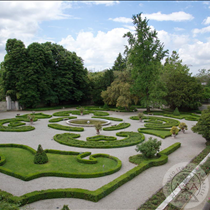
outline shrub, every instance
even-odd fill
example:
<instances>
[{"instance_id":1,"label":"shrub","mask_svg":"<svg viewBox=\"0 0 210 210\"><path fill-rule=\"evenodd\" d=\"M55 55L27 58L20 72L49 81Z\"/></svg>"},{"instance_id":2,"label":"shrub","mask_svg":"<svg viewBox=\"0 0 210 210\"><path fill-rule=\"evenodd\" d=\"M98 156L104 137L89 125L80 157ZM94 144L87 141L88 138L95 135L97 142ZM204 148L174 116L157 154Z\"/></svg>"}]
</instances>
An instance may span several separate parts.
<instances>
[{"instance_id":1,"label":"shrub","mask_svg":"<svg viewBox=\"0 0 210 210\"><path fill-rule=\"evenodd\" d=\"M99 112L94 112L94 116L108 116L110 114L106 112L101 112L97 111Z\"/></svg>"},{"instance_id":2,"label":"shrub","mask_svg":"<svg viewBox=\"0 0 210 210\"><path fill-rule=\"evenodd\" d=\"M170 131L172 135L173 134L176 135L178 133L179 129L175 126L173 126Z\"/></svg>"},{"instance_id":3,"label":"shrub","mask_svg":"<svg viewBox=\"0 0 210 210\"><path fill-rule=\"evenodd\" d=\"M150 137L148 141L139 145L136 145L136 150L137 152L141 152L146 158L151 158L155 157L157 153L158 153L161 145L161 141L159 141L156 139L152 139L152 137Z\"/></svg>"},{"instance_id":4,"label":"shrub","mask_svg":"<svg viewBox=\"0 0 210 210\"><path fill-rule=\"evenodd\" d=\"M139 112L138 115L139 120L141 121L144 115L142 112Z\"/></svg>"},{"instance_id":5,"label":"shrub","mask_svg":"<svg viewBox=\"0 0 210 210\"><path fill-rule=\"evenodd\" d=\"M180 116L180 113L177 107L176 108L173 113L173 115L178 116Z\"/></svg>"},{"instance_id":6,"label":"shrub","mask_svg":"<svg viewBox=\"0 0 210 210\"><path fill-rule=\"evenodd\" d=\"M183 131L187 129L187 125L186 124L182 122L182 123L179 124L179 128Z\"/></svg>"},{"instance_id":7,"label":"shrub","mask_svg":"<svg viewBox=\"0 0 210 210\"><path fill-rule=\"evenodd\" d=\"M70 210L68 206L69 205L64 205L61 210Z\"/></svg>"},{"instance_id":8,"label":"shrub","mask_svg":"<svg viewBox=\"0 0 210 210\"><path fill-rule=\"evenodd\" d=\"M39 145L37 151L34 157L34 164L44 164L48 162L48 158L45 152L40 144Z\"/></svg>"},{"instance_id":9,"label":"shrub","mask_svg":"<svg viewBox=\"0 0 210 210\"><path fill-rule=\"evenodd\" d=\"M82 107L80 107L79 110L82 115L85 110L83 107Z\"/></svg>"},{"instance_id":10,"label":"shrub","mask_svg":"<svg viewBox=\"0 0 210 210\"><path fill-rule=\"evenodd\" d=\"M48 127L59 130L72 131L80 132L85 130L83 129L85 128L79 127L74 127L66 126L58 124L48 124Z\"/></svg>"},{"instance_id":11,"label":"shrub","mask_svg":"<svg viewBox=\"0 0 210 210\"><path fill-rule=\"evenodd\" d=\"M105 105L104 103L103 110L109 111L109 107L106 103Z\"/></svg>"},{"instance_id":12,"label":"shrub","mask_svg":"<svg viewBox=\"0 0 210 210\"><path fill-rule=\"evenodd\" d=\"M126 128L130 126L130 123L122 123L118 124L119 125L108 127L102 129L105 131L109 131L118 130Z\"/></svg>"},{"instance_id":13,"label":"shrub","mask_svg":"<svg viewBox=\"0 0 210 210\"><path fill-rule=\"evenodd\" d=\"M101 116L103 117L96 116L91 117L93 118L97 118L109 120L116 121L122 121L124 120L120 118L110 117L105 117Z\"/></svg>"}]
</instances>

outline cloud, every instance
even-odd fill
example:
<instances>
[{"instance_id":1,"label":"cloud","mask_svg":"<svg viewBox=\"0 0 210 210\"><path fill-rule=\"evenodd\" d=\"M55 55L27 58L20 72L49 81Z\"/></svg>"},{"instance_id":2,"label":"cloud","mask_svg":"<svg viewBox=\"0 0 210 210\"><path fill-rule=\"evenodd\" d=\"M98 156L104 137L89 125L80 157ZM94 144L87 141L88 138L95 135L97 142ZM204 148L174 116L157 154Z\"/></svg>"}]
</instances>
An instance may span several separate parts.
<instances>
[{"instance_id":1,"label":"cloud","mask_svg":"<svg viewBox=\"0 0 210 210\"><path fill-rule=\"evenodd\" d=\"M115 22L128 23L132 23L133 22L132 18L120 17L116 18L109 18L109 20L111 20Z\"/></svg>"},{"instance_id":2,"label":"cloud","mask_svg":"<svg viewBox=\"0 0 210 210\"><path fill-rule=\"evenodd\" d=\"M175 27L174 30L177 31L184 31L185 29L177 27Z\"/></svg>"},{"instance_id":3,"label":"cloud","mask_svg":"<svg viewBox=\"0 0 210 210\"><path fill-rule=\"evenodd\" d=\"M99 5L112 6L116 4L119 4L121 2L117 1L81 1L82 3L89 4L89 5L92 4Z\"/></svg>"},{"instance_id":4,"label":"cloud","mask_svg":"<svg viewBox=\"0 0 210 210\"><path fill-rule=\"evenodd\" d=\"M141 14L145 17L150 20L163 21L173 21L177 22L184 21L189 21L194 19L194 17L190 14L186 13L182 11L178 12L174 12L170 14L163 14L160 12L149 14Z\"/></svg>"},{"instance_id":5,"label":"cloud","mask_svg":"<svg viewBox=\"0 0 210 210\"><path fill-rule=\"evenodd\" d=\"M11 2L0 2L0 23L1 21L0 30L0 45L4 47L8 38L14 38L22 40L26 45L31 43L33 39L36 35L39 30L41 30L39 24L44 21L57 20L72 18L70 15L64 13L64 9L71 8L71 3L67 2L52 1L46 2L32 2L34 1L26 2L22 2L15 1ZM2 61L5 51L0 51L0 58Z\"/></svg>"},{"instance_id":6,"label":"cloud","mask_svg":"<svg viewBox=\"0 0 210 210\"><path fill-rule=\"evenodd\" d=\"M210 17L206 17L208 18L204 20L203 23L203 24L207 25L210 24Z\"/></svg>"},{"instance_id":7,"label":"cloud","mask_svg":"<svg viewBox=\"0 0 210 210\"><path fill-rule=\"evenodd\" d=\"M127 45L127 39L122 36L130 30L123 28L116 28L109 31L106 33L99 31L95 37L92 32L87 32L81 31L75 39L70 35L63 39L58 43L63 46L67 49L71 51L76 51L77 55L83 58L85 67L89 68L87 69L103 70L112 66L113 66L115 60L120 52L123 53L125 49L124 45Z\"/></svg>"},{"instance_id":8,"label":"cloud","mask_svg":"<svg viewBox=\"0 0 210 210\"><path fill-rule=\"evenodd\" d=\"M210 26L206 26L208 27L205 27L201 29L197 29L197 28L192 30L192 31L194 38L197 34L201 34L210 32Z\"/></svg>"}]
</instances>

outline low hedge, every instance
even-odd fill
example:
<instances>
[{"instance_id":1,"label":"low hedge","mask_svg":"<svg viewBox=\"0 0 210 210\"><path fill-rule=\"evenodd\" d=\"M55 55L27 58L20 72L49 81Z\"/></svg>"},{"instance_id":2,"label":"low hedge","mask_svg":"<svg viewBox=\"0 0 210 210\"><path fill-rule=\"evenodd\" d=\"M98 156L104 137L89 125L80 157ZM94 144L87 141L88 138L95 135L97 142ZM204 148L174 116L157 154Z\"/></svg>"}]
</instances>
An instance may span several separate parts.
<instances>
[{"instance_id":1,"label":"low hedge","mask_svg":"<svg viewBox=\"0 0 210 210\"><path fill-rule=\"evenodd\" d=\"M117 148L131 146L138 144L144 141L145 138L143 134L135 132L120 132L115 134L118 136L125 137L125 138L121 140L111 141L102 142L88 141L77 140L74 138L78 138L78 136L74 136L70 133L57 134L54 136L54 140L61 144L62 144L75 147L88 148Z\"/></svg>"},{"instance_id":2,"label":"low hedge","mask_svg":"<svg viewBox=\"0 0 210 210\"><path fill-rule=\"evenodd\" d=\"M96 111L98 112L93 112L94 116L108 116L110 114L106 112L102 112Z\"/></svg>"},{"instance_id":3,"label":"low hedge","mask_svg":"<svg viewBox=\"0 0 210 210\"><path fill-rule=\"evenodd\" d=\"M117 121L123 121L123 119L111 117L102 117L94 116L91 118L99 118L108 120Z\"/></svg>"},{"instance_id":4,"label":"low hedge","mask_svg":"<svg viewBox=\"0 0 210 210\"><path fill-rule=\"evenodd\" d=\"M12 118L10 119L4 119L0 120L0 131L7 132L22 132L31 131L35 129L35 127L31 126L25 126L22 124L26 124L21 122L22 120L25 121L27 120L21 119ZM4 124L7 124L5 123L9 123L9 126L4 126ZM19 125L23 125L24 126L19 126Z\"/></svg>"},{"instance_id":5,"label":"low hedge","mask_svg":"<svg viewBox=\"0 0 210 210\"><path fill-rule=\"evenodd\" d=\"M89 141L113 141L117 140L117 138L113 136L98 135L97 136L87 137L86 140Z\"/></svg>"},{"instance_id":6,"label":"low hedge","mask_svg":"<svg viewBox=\"0 0 210 210\"><path fill-rule=\"evenodd\" d=\"M58 124L48 124L48 127L59 130L71 131L80 132L84 131L84 128L80 127L74 127L66 126Z\"/></svg>"},{"instance_id":7,"label":"low hedge","mask_svg":"<svg viewBox=\"0 0 210 210\"><path fill-rule=\"evenodd\" d=\"M103 128L104 131L110 131L124 129L130 126L130 123L120 123L120 124L113 126Z\"/></svg>"},{"instance_id":8,"label":"low hedge","mask_svg":"<svg viewBox=\"0 0 210 210\"><path fill-rule=\"evenodd\" d=\"M63 119L67 119L64 117L60 117L58 118L54 118L49 120L49 122L59 122L65 120ZM74 116L70 116L72 117L66 117L69 119L75 119L78 117Z\"/></svg>"},{"instance_id":9,"label":"low hedge","mask_svg":"<svg viewBox=\"0 0 210 210\"><path fill-rule=\"evenodd\" d=\"M78 198L87 200L95 202L97 202L111 193L121 186L134 178L147 169L154 166L158 166L163 164L167 162L168 158L168 156L162 153L158 159L156 161L144 163L139 164L139 165L120 176L109 183L94 191L76 188L58 189L53 189L30 192L19 197L16 196L10 197L11 202L19 202L22 206L27 204L46 199L63 198Z\"/></svg>"},{"instance_id":10,"label":"low hedge","mask_svg":"<svg viewBox=\"0 0 210 210\"><path fill-rule=\"evenodd\" d=\"M51 115L40 113L29 113L27 114L16 116L16 118L28 118L28 116L29 114L34 116L34 117L38 119L43 119L50 118L53 116Z\"/></svg>"},{"instance_id":11,"label":"low hedge","mask_svg":"<svg viewBox=\"0 0 210 210\"><path fill-rule=\"evenodd\" d=\"M70 114L77 115L81 115L80 112L81 111L75 110L70 110L66 111L61 111L53 113L53 116L61 116L59 117L65 116L69 116ZM83 115L91 113L89 111L85 111L84 110Z\"/></svg>"},{"instance_id":12,"label":"low hedge","mask_svg":"<svg viewBox=\"0 0 210 210\"><path fill-rule=\"evenodd\" d=\"M54 171L36 172L25 175L15 172L9 169L4 167L0 167L0 172L20 179L24 181L28 181L36 178L50 176L62 177L81 178L92 178L99 177L115 173L115 172L119 171L122 165L121 161L117 158L106 154L98 154L90 155L91 154L90 152L81 153L77 152L62 151L54 150L45 150L46 153L67 155L72 155L77 156L76 159L79 163L86 164L95 164L99 162L96 158L102 157L103 158L107 158L113 160L116 164L115 166L107 169L100 169L99 171L95 172L89 172L83 173L75 172L71 173L71 172L67 173L67 172ZM13 147L25 149L33 154L34 156L36 152L37 151L25 145L13 144L2 144L0 147ZM6 163L5 157L1 155L0 157L3 157L0 162L0 166ZM85 159L81 159L89 155L91 156L90 157L89 160Z\"/></svg>"},{"instance_id":13,"label":"low hedge","mask_svg":"<svg viewBox=\"0 0 210 210\"><path fill-rule=\"evenodd\" d=\"M140 128L139 127L138 132L148 134L154 135L159 137L163 139L165 139L167 137L171 136L170 129L157 129L153 128L155 129L151 128L152 129L148 128Z\"/></svg>"}]
</instances>

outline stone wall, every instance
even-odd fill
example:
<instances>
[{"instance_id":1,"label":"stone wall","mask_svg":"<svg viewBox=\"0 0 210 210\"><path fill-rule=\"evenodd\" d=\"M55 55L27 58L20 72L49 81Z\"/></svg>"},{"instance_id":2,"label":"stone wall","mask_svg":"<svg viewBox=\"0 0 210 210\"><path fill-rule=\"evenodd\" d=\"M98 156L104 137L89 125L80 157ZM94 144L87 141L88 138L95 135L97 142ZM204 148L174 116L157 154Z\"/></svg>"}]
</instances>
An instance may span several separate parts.
<instances>
[{"instance_id":1,"label":"stone wall","mask_svg":"<svg viewBox=\"0 0 210 210\"><path fill-rule=\"evenodd\" d=\"M5 101L0 101L0 111L7 111L7 102Z\"/></svg>"}]
</instances>

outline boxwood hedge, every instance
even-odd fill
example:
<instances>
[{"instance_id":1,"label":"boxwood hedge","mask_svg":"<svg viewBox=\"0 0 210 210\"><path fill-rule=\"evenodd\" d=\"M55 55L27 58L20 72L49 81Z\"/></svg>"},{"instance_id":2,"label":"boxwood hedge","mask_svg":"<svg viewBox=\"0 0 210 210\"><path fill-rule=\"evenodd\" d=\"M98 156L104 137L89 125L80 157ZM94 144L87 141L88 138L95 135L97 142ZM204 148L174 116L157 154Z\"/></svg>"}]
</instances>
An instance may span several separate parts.
<instances>
[{"instance_id":1,"label":"boxwood hedge","mask_svg":"<svg viewBox=\"0 0 210 210\"><path fill-rule=\"evenodd\" d=\"M48 127L59 130L71 131L80 132L84 131L84 128L80 127L74 127L66 126L58 124L48 124Z\"/></svg>"},{"instance_id":2,"label":"boxwood hedge","mask_svg":"<svg viewBox=\"0 0 210 210\"><path fill-rule=\"evenodd\" d=\"M120 124L113 126L103 128L104 131L109 131L118 130L126 128L130 126L130 123L120 123Z\"/></svg>"},{"instance_id":3,"label":"boxwood hedge","mask_svg":"<svg viewBox=\"0 0 210 210\"><path fill-rule=\"evenodd\" d=\"M18 203L19 202L22 206L26 204L32 203L36 201L47 199L60 198L78 198L87 200L95 202L97 202L111 193L121 186L134 178L147 169L154 166L158 166L164 164L168 161L168 156L166 155L178 148L178 146L176 145L172 146L167 151L167 149L162 151L159 155L160 157L154 161L148 162L144 162L135 167L117 178L94 191L76 188L58 189L53 189L30 192L19 197L10 195L9 193L9 201ZM7 193L5 192L0 192L0 195L4 193Z\"/></svg>"},{"instance_id":4,"label":"boxwood hedge","mask_svg":"<svg viewBox=\"0 0 210 210\"><path fill-rule=\"evenodd\" d=\"M111 117L102 117L94 116L91 118L99 118L108 120L117 121L123 121L123 119Z\"/></svg>"},{"instance_id":5,"label":"boxwood hedge","mask_svg":"<svg viewBox=\"0 0 210 210\"><path fill-rule=\"evenodd\" d=\"M57 134L54 136L54 140L61 144L62 144L75 147L90 148L117 148L131 146L138 144L144 141L145 138L143 134L135 132L120 132L115 134L118 136L125 137L125 138L121 140L111 141L101 142L76 140L75 138L77 138L80 136L75 136L70 133Z\"/></svg>"}]
</instances>

